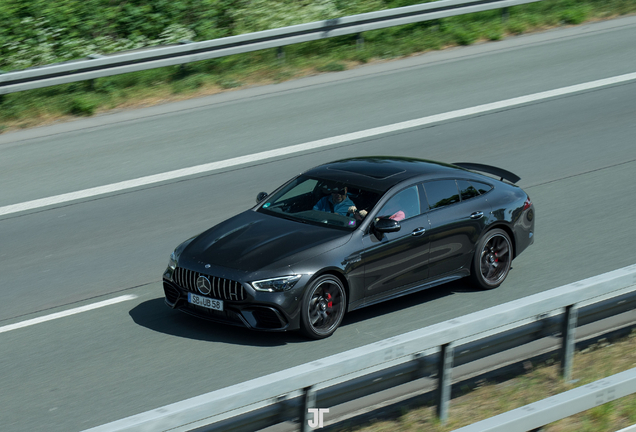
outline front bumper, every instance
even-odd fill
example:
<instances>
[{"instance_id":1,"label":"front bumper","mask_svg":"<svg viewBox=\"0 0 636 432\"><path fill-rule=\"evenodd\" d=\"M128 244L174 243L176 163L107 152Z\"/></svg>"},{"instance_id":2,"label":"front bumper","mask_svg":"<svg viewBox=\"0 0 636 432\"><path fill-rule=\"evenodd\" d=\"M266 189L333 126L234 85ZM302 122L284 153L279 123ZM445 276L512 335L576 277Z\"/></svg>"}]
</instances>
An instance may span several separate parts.
<instances>
[{"instance_id":1,"label":"front bumper","mask_svg":"<svg viewBox=\"0 0 636 432\"><path fill-rule=\"evenodd\" d=\"M188 292L192 292L198 295L202 295L191 287L182 285L171 279L169 272L164 274L163 283L166 304L170 307L198 317L215 322L257 330L270 331L283 331L299 329L299 306L292 307L291 311L285 311L284 306L289 306L289 302L284 293L259 293L243 288L245 293L243 300L236 300L225 298L220 298L223 302L223 311L217 311L188 303ZM269 301L262 301L264 296ZM218 296L208 296L213 298Z\"/></svg>"}]
</instances>

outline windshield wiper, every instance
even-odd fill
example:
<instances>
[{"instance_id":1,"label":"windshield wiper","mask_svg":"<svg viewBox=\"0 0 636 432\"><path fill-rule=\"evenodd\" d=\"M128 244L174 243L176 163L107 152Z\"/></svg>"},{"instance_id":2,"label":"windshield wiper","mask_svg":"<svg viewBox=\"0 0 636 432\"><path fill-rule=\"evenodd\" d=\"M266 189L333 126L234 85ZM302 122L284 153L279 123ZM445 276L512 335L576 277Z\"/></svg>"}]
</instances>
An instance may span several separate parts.
<instances>
[{"instance_id":1,"label":"windshield wiper","mask_svg":"<svg viewBox=\"0 0 636 432\"><path fill-rule=\"evenodd\" d=\"M289 216L283 213L274 213L276 216L289 220L297 222L308 223L306 220L302 219L295 218L291 216Z\"/></svg>"}]
</instances>

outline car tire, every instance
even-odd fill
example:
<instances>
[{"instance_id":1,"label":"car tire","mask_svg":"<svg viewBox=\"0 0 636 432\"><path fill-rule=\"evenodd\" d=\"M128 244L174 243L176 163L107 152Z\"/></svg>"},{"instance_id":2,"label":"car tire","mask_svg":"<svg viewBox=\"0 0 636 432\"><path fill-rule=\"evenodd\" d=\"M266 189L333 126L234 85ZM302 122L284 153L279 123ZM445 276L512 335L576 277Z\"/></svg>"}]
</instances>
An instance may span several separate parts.
<instances>
[{"instance_id":1,"label":"car tire","mask_svg":"<svg viewBox=\"0 0 636 432\"><path fill-rule=\"evenodd\" d=\"M507 276L511 267L513 255L512 243L508 234L503 229L494 229L485 233L477 244L474 255L471 268L471 279L476 286L481 289L492 289L501 285Z\"/></svg>"},{"instance_id":2,"label":"car tire","mask_svg":"<svg viewBox=\"0 0 636 432\"><path fill-rule=\"evenodd\" d=\"M341 323L345 313L347 304L346 292L342 283L335 275L324 275L319 277L310 284L306 290L303 299L301 311L301 332L307 337L311 339L320 339L328 337L332 335Z\"/></svg>"}]
</instances>

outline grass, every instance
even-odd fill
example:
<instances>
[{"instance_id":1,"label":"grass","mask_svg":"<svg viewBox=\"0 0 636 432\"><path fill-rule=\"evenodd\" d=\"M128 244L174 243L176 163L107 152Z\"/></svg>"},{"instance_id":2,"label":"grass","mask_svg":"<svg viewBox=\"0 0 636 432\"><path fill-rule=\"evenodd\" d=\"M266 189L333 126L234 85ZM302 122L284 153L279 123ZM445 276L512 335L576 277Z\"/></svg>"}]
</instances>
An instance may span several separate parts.
<instances>
[{"instance_id":1,"label":"grass","mask_svg":"<svg viewBox=\"0 0 636 432\"><path fill-rule=\"evenodd\" d=\"M526 364L527 373L516 378L497 383L484 383L473 389L464 389L463 395L451 401L448 422L443 426L435 417L435 407L424 407L406 411L397 419L376 421L370 424L346 427L338 430L344 432L414 432L418 431L447 432L566 391L598 380L629 369L636 367L636 329L630 336L612 343L602 340L580 352L575 353L572 376L576 381L572 383L566 383L559 377L559 364L552 361L539 365ZM596 407L548 425L541 431L548 432L612 432L636 424L636 393Z\"/></svg>"},{"instance_id":2,"label":"grass","mask_svg":"<svg viewBox=\"0 0 636 432\"><path fill-rule=\"evenodd\" d=\"M362 41L355 35L337 37L285 47L283 57L274 49L202 61L185 65L161 68L0 96L0 132L69 120L81 116L89 116L117 109L135 108L213 94L246 86L269 84L314 74L341 71L367 63L394 59L449 47L498 40L508 36L594 20L605 19L636 12L636 0L545 0L541 2L510 8L503 19L501 9L366 32Z\"/></svg>"}]
</instances>

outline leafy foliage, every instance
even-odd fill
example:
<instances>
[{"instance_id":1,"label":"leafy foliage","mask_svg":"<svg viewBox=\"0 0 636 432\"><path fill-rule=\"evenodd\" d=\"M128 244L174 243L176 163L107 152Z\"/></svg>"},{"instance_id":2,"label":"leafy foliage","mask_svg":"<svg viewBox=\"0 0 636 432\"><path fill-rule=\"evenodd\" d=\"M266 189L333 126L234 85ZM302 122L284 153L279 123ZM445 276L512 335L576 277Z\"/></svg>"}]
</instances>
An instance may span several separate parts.
<instances>
[{"instance_id":1,"label":"leafy foliage","mask_svg":"<svg viewBox=\"0 0 636 432\"><path fill-rule=\"evenodd\" d=\"M388 59L458 45L467 45L482 40L498 40L507 35L561 25L577 24L594 17L601 18L636 12L636 0L544 0L540 2L511 7L504 15L500 9L364 32L361 39L358 35L348 35L285 46L283 59L272 49L201 61L186 65L161 68L96 79L88 83L75 83L5 95L0 98L0 132L8 127L3 123L20 124L26 119L62 114L91 115L98 109L112 108L126 102L129 97L157 99L211 89L231 89L251 82L277 82L314 71L327 72L343 70L353 63L365 63L374 59ZM380 10L423 3L427 0L80 0L0 0L0 72L84 58L92 54L107 54L151 46L174 44L184 40L199 41Z\"/></svg>"},{"instance_id":2,"label":"leafy foliage","mask_svg":"<svg viewBox=\"0 0 636 432\"><path fill-rule=\"evenodd\" d=\"M393 5L381 0L151 0L59 0L54 2L42 0L3 0L0 4L0 67L5 70L20 69L85 57L91 54L105 54L151 46L172 44L184 40L206 40L222 37L383 9Z\"/></svg>"},{"instance_id":3,"label":"leafy foliage","mask_svg":"<svg viewBox=\"0 0 636 432\"><path fill-rule=\"evenodd\" d=\"M103 54L155 45L171 44L185 39L192 40L198 35L203 39L210 39L226 35L226 31L217 25L217 19L222 15L219 8L233 2L218 0L152 0L130 0L126 1L108 0L60 0L53 2L41 0L3 0L0 4L0 46L0 69L18 69L84 57L90 54Z\"/></svg>"},{"instance_id":4,"label":"leafy foliage","mask_svg":"<svg viewBox=\"0 0 636 432\"><path fill-rule=\"evenodd\" d=\"M56 0L1 0L0 6L0 68L5 71L82 58L92 54L106 54L152 46L173 44L183 40L199 41L321 20L422 3L427 0ZM449 40L459 44L470 44L479 39L500 39L504 30L517 34L541 25L578 24L588 19L594 8L605 7L624 13L634 10L634 0L547 0L542 2L513 8L523 13L510 17L510 21L496 28L492 26L484 32L476 24L475 16L489 17L492 22L498 11L456 17L439 21L448 24L447 28L437 27L448 36L422 46L436 46ZM374 32L382 38L410 37L409 31L431 28L431 22ZM383 57L393 56L395 50L391 49ZM366 55L358 54L364 60Z\"/></svg>"}]
</instances>

